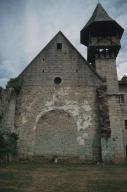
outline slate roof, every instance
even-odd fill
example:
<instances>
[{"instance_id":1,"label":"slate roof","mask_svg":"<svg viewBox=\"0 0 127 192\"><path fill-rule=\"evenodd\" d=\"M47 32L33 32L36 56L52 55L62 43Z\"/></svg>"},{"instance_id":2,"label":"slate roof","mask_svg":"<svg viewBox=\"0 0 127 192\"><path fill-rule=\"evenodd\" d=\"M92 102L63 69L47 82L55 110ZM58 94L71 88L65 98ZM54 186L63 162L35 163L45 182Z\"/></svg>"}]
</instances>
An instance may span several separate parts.
<instances>
[{"instance_id":1,"label":"slate roof","mask_svg":"<svg viewBox=\"0 0 127 192\"><path fill-rule=\"evenodd\" d=\"M109 34L110 32L112 36L112 32L115 31L119 34L119 38L121 38L122 35L124 30L123 29L115 20L111 18L105 10L100 3L98 3L92 15L92 16L84 27L81 31L81 43L82 43L87 46L88 42L89 35L89 31L93 29L91 27L94 25L95 28L95 25L99 24L100 28L100 30L103 29L102 25L103 23L103 27L105 25L107 26L105 27Z\"/></svg>"},{"instance_id":2,"label":"slate roof","mask_svg":"<svg viewBox=\"0 0 127 192\"><path fill-rule=\"evenodd\" d=\"M98 3L94 11L92 16L87 23L84 28L87 27L93 23L99 21L114 21L108 14L105 10L100 3Z\"/></svg>"}]
</instances>

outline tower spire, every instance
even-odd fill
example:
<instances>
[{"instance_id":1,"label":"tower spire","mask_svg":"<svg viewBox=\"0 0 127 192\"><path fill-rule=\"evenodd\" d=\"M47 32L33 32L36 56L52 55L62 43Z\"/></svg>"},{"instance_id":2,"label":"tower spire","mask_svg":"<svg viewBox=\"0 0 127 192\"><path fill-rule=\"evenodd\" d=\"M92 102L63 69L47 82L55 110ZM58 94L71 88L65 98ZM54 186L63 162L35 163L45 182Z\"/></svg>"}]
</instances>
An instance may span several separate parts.
<instances>
[{"instance_id":1,"label":"tower spire","mask_svg":"<svg viewBox=\"0 0 127 192\"><path fill-rule=\"evenodd\" d=\"M89 33L93 32L94 31L95 33L95 30L109 33L111 35L113 33L117 33L119 35L120 39L123 33L123 29L116 21L111 18L103 7L100 2L99 2L96 7L91 17L87 23L81 31L81 43L87 46L88 45Z\"/></svg>"},{"instance_id":2,"label":"tower spire","mask_svg":"<svg viewBox=\"0 0 127 192\"><path fill-rule=\"evenodd\" d=\"M85 26L81 31L81 43L87 46L87 61L92 64L92 65L101 76L107 79L108 85L108 90L112 92L115 90L118 90L117 74L115 70L115 61L120 48L121 47L120 42L121 37L123 33L123 28L114 20L110 17L106 11L102 6L100 3L98 3L91 17ZM110 83L113 82L112 84Z\"/></svg>"}]
</instances>

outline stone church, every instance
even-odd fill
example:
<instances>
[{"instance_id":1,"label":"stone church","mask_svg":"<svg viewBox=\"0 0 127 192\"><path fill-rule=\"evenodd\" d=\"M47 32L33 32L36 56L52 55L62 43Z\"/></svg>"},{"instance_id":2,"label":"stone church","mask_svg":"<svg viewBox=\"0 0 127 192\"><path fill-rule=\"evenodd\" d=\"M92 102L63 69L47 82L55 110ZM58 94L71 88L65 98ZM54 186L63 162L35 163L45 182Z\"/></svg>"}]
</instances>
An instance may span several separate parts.
<instances>
[{"instance_id":1,"label":"stone church","mask_svg":"<svg viewBox=\"0 0 127 192\"><path fill-rule=\"evenodd\" d=\"M80 33L80 40L83 45L87 46L87 60L83 57L65 36L62 32L58 32L55 36L24 70L15 80L20 88L18 92L10 86L5 89L0 88L0 126L1 128L18 134L18 152L19 158L24 159L28 158L36 159L40 158L45 159L50 159L57 158L58 161L83 162L85 161L122 162L126 161L127 151L127 80L126 75L118 82L116 67L116 58L119 52L121 46L120 41L124 30L118 23L109 16L99 2L92 16L84 27Z\"/></svg>"}]
</instances>

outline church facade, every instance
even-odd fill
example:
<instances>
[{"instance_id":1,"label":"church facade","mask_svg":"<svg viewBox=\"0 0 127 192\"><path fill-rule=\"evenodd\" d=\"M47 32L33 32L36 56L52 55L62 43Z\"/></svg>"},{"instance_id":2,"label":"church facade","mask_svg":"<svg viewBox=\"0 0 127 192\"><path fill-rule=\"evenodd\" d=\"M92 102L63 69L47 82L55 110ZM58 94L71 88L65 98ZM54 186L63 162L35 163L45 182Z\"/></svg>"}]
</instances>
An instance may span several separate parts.
<instances>
[{"instance_id":1,"label":"church facade","mask_svg":"<svg viewBox=\"0 0 127 192\"><path fill-rule=\"evenodd\" d=\"M56 158L60 161L81 162L86 161L125 162L127 154L127 78L123 77L121 81L117 81L116 58L121 47L120 42L123 33L123 29L116 21L111 18L99 2L92 16L80 33L81 43L87 46L87 60L83 57L63 34L60 30L56 35L16 79L20 88L17 94L14 88L0 89L0 123L1 129L5 129L14 132L18 135L18 154L20 159L33 158L49 159Z\"/></svg>"}]
</instances>

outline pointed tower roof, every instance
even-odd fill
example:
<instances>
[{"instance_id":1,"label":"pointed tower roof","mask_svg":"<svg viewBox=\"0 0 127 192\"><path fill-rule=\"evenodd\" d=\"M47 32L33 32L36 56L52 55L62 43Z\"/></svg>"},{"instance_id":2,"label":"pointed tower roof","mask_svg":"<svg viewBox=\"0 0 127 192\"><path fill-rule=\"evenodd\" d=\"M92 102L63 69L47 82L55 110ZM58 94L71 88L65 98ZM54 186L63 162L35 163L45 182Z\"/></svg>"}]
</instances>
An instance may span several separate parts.
<instances>
[{"instance_id":1,"label":"pointed tower roof","mask_svg":"<svg viewBox=\"0 0 127 192\"><path fill-rule=\"evenodd\" d=\"M81 43L84 43L82 44L87 45L88 38L89 36L89 32L93 30L93 27L96 31L97 28L100 28L100 31L105 28L111 33L113 31L117 32L117 34L119 34L120 39L122 35L124 30L123 29L115 20L111 18L105 10L100 3L98 3L93 13L91 18L89 20L85 26L81 31Z\"/></svg>"},{"instance_id":2,"label":"pointed tower roof","mask_svg":"<svg viewBox=\"0 0 127 192\"><path fill-rule=\"evenodd\" d=\"M99 21L113 21L113 20L108 14L105 10L100 3L98 3L94 11L92 16L89 20L85 26L86 27L87 27L93 23Z\"/></svg>"}]
</instances>

